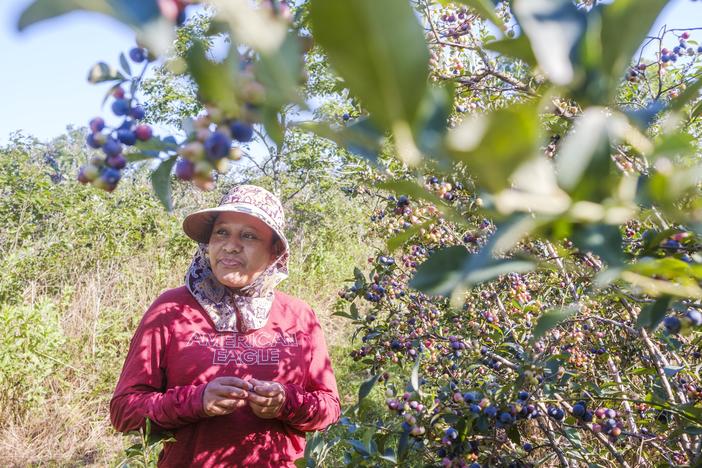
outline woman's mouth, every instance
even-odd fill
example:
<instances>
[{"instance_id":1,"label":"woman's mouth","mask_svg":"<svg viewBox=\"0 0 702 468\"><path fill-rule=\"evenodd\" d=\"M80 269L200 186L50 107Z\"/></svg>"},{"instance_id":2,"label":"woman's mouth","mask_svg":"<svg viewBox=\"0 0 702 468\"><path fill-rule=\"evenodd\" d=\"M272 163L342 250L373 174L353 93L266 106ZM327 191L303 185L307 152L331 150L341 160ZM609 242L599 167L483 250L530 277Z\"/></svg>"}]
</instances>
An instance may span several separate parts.
<instances>
[{"instance_id":1,"label":"woman's mouth","mask_svg":"<svg viewBox=\"0 0 702 468\"><path fill-rule=\"evenodd\" d=\"M226 267L238 267L242 266L242 262L238 260L234 259L230 259L224 258L219 260L220 264Z\"/></svg>"}]
</instances>

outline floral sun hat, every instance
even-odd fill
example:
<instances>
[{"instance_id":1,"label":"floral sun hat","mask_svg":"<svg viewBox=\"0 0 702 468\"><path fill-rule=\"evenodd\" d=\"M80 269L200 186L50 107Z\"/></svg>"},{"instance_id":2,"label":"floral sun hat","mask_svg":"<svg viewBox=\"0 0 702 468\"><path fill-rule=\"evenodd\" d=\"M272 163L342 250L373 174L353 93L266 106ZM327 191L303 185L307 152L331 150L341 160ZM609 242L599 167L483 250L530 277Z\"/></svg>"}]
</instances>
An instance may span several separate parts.
<instances>
[{"instance_id":1,"label":"floral sun hat","mask_svg":"<svg viewBox=\"0 0 702 468\"><path fill-rule=\"evenodd\" d=\"M276 196L264 189L253 185L238 185L231 189L222 199L217 207L197 211L187 216L183 223L183 229L187 236L200 243L185 277L185 285L198 302L209 315L218 331L246 332L261 328L266 324L273 301L275 287L288 276L289 245L284 233L285 220L282 204ZM226 287L217 280L212 270L207 249L212 227L217 215L224 212L237 212L253 216L262 221L274 231L284 246L282 253L250 284L236 291Z\"/></svg>"}]
</instances>

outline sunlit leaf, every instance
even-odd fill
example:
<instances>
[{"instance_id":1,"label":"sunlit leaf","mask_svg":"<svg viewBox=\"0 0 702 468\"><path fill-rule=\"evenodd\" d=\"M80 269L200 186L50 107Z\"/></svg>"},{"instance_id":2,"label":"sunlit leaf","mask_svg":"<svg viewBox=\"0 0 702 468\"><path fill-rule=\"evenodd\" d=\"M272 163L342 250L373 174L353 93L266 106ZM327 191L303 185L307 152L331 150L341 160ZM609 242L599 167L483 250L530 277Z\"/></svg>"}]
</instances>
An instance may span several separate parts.
<instances>
[{"instance_id":1,"label":"sunlit leaf","mask_svg":"<svg viewBox=\"0 0 702 468\"><path fill-rule=\"evenodd\" d=\"M167 211L172 211L171 186L171 172L177 158L173 156L163 160L156 170L151 174L151 178L153 189L160 201Z\"/></svg>"},{"instance_id":2,"label":"sunlit leaf","mask_svg":"<svg viewBox=\"0 0 702 468\"><path fill-rule=\"evenodd\" d=\"M411 6L406 0L356 0L352 1L338 0L311 0L310 6L313 34L316 40L326 51L330 62L343 78L352 93L362 101L364 107L370 111L371 118L384 130L391 130L400 122L413 123L427 86L429 54L423 31Z\"/></svg>"},{"instance_id":3,"label":"sunlit leaf","mask_svg":"<svg viewBox=\"0 0 702 468\"><path fill-rule=\"evenodd\" d=\"M577 49L584 34L587 22L584 12L580 10L569 0L514 0L513 11L530 43L535 56L540 66L551 82L560 85L570 84L575 75Z\"/></svg>"},{"instance_id":4,"label":"sunlit leaf","mask_svg":"<svg viewBox=\"0 0 702 468\"><path fill-rule=\"evenodd\" d=\"M106 81L121 81L125 80L124 75L115 68L104 62L99 62L90 69L87 78L90 83L98 83Z\"/></svg>"},{"instance_id":5,"label":"sunlit leaf","mask_svg":"<svg viewBox=\"0 0 702 468\"><path fill-rule=\"evenodd\" d=\"M480 185L495 192L508 186L510 176L520 164L533 155L540 140L539 120L535 103L526 103L467 118L457 127L449 132L447 138L447 147L456 160L464 162L476 177Z\"/></svg>"},{"instance_id":6,"label":"sunlit leaf","mask_svg":"<svg viewBox=\"0 0 702 468\"><path fill-rule=\"evenodd\" d=\"M671 296L663 295L656 300L653 304L648 305L644 308L640 312L636 322L637 327L645 328L649 331L655 329L664 318L671 300Z\"/></svg>"},{"instance_id":7,"label":"sunlit leaf","mask_svg":"<svg viewBox=\"0 0 702 468\"><path fill-rule=\"evenodd\" d=\"M539 319L533 331L532 342L537 340L543 336L548 331L553 328L566 319L578 312L578 305L572 305L564 308L551 310L543 314Z\"/></svg>"},{"instance_id":8,"label":"sunlit leaf","mask_svg":"<svg viewBox=\"0 0 702 468\"><path fill-rule=\"evenodd\" d=\"M528 38L523 34L518 37L513 39L506 39L489 42L484 45L485 48L499 53L504 56L519 59L531 66L535 66L537 61Z\"/></svg>"}]
</instances>

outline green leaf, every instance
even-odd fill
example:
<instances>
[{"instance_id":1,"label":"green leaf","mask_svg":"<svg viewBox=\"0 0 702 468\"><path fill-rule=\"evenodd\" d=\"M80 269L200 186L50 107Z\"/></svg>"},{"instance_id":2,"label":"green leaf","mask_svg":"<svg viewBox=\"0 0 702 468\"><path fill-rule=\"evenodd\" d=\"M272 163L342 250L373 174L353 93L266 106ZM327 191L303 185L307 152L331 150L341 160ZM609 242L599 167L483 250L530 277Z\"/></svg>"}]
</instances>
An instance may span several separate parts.
<instances>
[{"instance_id":1,"label":"green leaf","mask_svg":"<svg viewBox=\"0 0 702 468\"><path fill-rule=\"evenodd\" d=\"M293 34L288 34L281 46L273 51L260 53L260 57L255 69L257 80L266 87L266 105L277 109L286 104L294 103L304 108L305 104L297 90L302 74L302 66L299 40Z\"/></svg>"},{"instance_id":2,"label":"green leaf","mask_svg":"<svg viewBox=\"0 0 702 468\"><path fill-rule=\"evenodd\" d=\"M373 163L376 163L385 137L367 117L357 119L357 120L351 124L340 128L334 128L325 123L319 122L305 122L298 124L298 126L319 136L330 140L345 148L350 152L359 156Z\"/></svg>"},{"instance_id":3,"label":"green leaf","mask_svg":"<svg viewBox=\"0 0 702 468\"><path fill-rule=\"evenodd\" d=\"M332 66L338 71L353 94L361 99L363 106L370 111L371 118L382 130L391 130L401 122L413 123L427 86L429 53L422 28L410 4L405 0L313 0L309 3L313 34L316 40L324 49Z\"/></svg>"},{"instance_id":4,"label":"green leaf","mask_svg":"<svg viewBox=\"0 0 702 468\"><path fill-rule=\"evenodd\" d=\"M688 426L684 428L684 432L688 434L695 435L697 436L702 435L702 427L698 426Z\"/></svg>"},{"instance_id":5,"label":"green leaf","mask_svg":"<svg viewBox=\"0 0 702 468\"><path fill-rule=\"evenodd\" d=\"M381 374L376 374L369 379L365 381L360 385L358 395L358 399L359 405L362 400L368 396L373 388L377 382Z\"/></svg>"},{"instance_id":6,"label":"green leaf","mask_svg":"<svg viewBox=\"0 0 702 468\"><path fill-rule=\"evenodd\" d=\"M506 39L489 42L484 45L485 48L499 53L504 56L518 59L533 67L537 64L537 61L528 38L523 34L518 37L513 39Z\"/></svg>"},{"instance_id":7,"label":"green leaf","mask_svg":"<svg viewBox=\"0 0 702 468\"><path fill-rule=\"evenodd\" d=\"M151 180L154 191L164 207L168 212L172 212L171 187L171 171L177 159L174 155L167 159L163 160L156 170L155 169L151 175Z\"/></svg>"},{"instance_id":8,"label":"green leaf","mask_svg":"<svg viewBox=\"0 0 702 468\"><path fill-rule=\"evenodd\" d=\"M168 137L163 139L154 135L152 138L146 141L137 141L135 147L141 151L145 153L149 153L157 155L161 152L171 152L177 150L178 146L175 142L168 139Z\"/></svg>"},{"instance_id":9,"label":"green leaf","mask_svg":"<svg viewBox=\"0 0 702 468\"><path fill-rule=\"evenodd\" d=\"M585 13L577 8L571 0L515 0L513 8L514 13L521 27L531 43L531 47L540 66L551 82L560 85L566 85L572 82L575 76L577 58L576 53L585 32L587 23Z\"/></svg>"},{"instance_id":10,"label":"green leaf","mask_svg":"<svg viewBox=\"0 0 702 468\"><path fill-rule=\"evenodd\" d=\"M92 67L89 71L87 78L89 82L94 84L106 81L112 81L117 80L122 81L126 79L123 74L113 67L104 62L99 62Z\"/></svg>"},{"instance_id":11,"label":"green leaf","mask_svg":"<svg viewBox=\"0 0 702 468\"><path fill-rule=\"evenodd\" d=\"M533 331L533 335L530 341L534 342L543 336L546 332L554 327L574 314L578 312L578 306L572 305L564 308L551 310L543 314L539 319Z\"/></svg>"},{"instance_id":12,"label":"green leaf","mask_svg":"<svg viewBox=\"0 0 702 468\"><path fill-rule=\"evenodd\" d=\"M370 453L371 454L369 449L365 443L361 441L353 439L349 439L348 441L351 446L357 451L363 455L366 456L370 456Z\"/></svg>"},{"instance_id":13,"label":"green leaf","mask_svg":"<svg viewBox=\"0 0 702 468\"><path fill-rule=\"evenodd\" d=\"M612 267L616 267L623 264L622 240L618 225L594 224L592 225L586 225L576 228L572 238L574 243L583 251L589 251L599 256Z\"/></svg>"},{"instance_id":14,"label":"green leaf","mask_svg":"<svg viewBox=\"0 0 702 468\"><path fill-rule=\"evenodd\" d=\"M124 53L120 53L119 58L120 64L122 68L127 75L131 75L131 68L129 63Z\"/></svg>"},{"instance_id":15,"label":"green leaf","mask_svg":"<svg viewBox=\"0 0 702 468\"><path fill-rule=\"evenodd\" d=\"M81 10L105 14L114 18L121 22L136 28L146 25L161 18L161 12L156 0L35 0L21 13L17 26L20 31L36 23L75 11Z\"/></svg>"},{"instance_id":16,"label":"green leaf","mask_svg":"<svg viewBox=\"0 0 702 468\"><path fill-rule=\"evenodd\" d=\"M454 289L460 286L469 287L495 278L501 275L513 272L523 273L531 270L536 266L532 259L516 258L495 258L513 247L518 241L532 229L534 225L530 217L516 214L499 226L496 232L477 254L470 254L464 246L454 246L436 251L423 263L419 266L414 276L409 283L410 287L432 295L450 296Z\"/></svg>"},{"instance_id":17,"label":"green leaf","mask_svg":"<svg viewBox=\"0 0 702 468\"><path fill-rule=\"evenodd\" d=\"M389 447L384 450L383 454L379 455L379 458L383 459L390 462L394 464L397 464L397 457L394 450L390 447Z\"/></svg>"},{"instance_id":18,"label":"green leaf","mask_svg":"<svg viewBox=\"0 0 702 468\"><path fill-rule=\"evenodd\" d=\"M237 117L239 112L236 92L237 86L237 71L238 64L235 55L239 55L234 46L224 61L215 63L207 57L207 46L202 40L194 40L185 57L191 77L197 84L200 97L204 103L216 103L226 117Z\"/></svg>"},{"instance_id":19,"label":"green leaf","mask_svg":"<svg viewBox=\"0 0 702 468\"><path fill-rule=\"evenodd\" d=\"M419 373L420 361L420 355L418 354L415 360L411 374L410 383L413 391L420 393Z\"/></svg>"},{"instance_id":20,"label":"green leaf","mask_svg":"<svg viewBox=\"0 0 702 468\"><path fill-rule=\"evenodd\" d=\"M134 152L132 153L125 153L124 155L128 163L132 163L145 160L154 159L159 157L155 155L142 152Z\"/></svg>"},{"instance_id":21,"label":"green leaf","mask_svg":"<svg viewBox=\"0 0 702 468\"><path fill-rule=\"evenodd\" d=\"M593 107L585 110L577 120L572 131L568 134L563 142L556 160L556 166L559 185L566 190L573 191L587 172L587 181L594 185L602 184L602 177L607 175L606 171L609 167L610 156L609 149L609 127L614 125L608 111L602 108ZM610 196L609 190L605 193ZM590 169L596 168L597 172Z\"/></svg>"},{"instance_id":22,"label":"green leaf","mask_svg":"<svg viewBox=\"0 0 702 468\"><path fill-rule=\"evenodd\" d=\"M538 147L541 135L536 104L526 103L512 106L485 114L479 114L465 119L460 125L449 132L447 136L447 147L454 159L465 163L475 176L481 186L492 192L496 192L509 186L509 178L519 165L534 154Z\"/></svg>"},{"instance_id":23,"label":"green leaf","mask_svg":"<svg viewBox=\"0 0 702 468\"><path fill-rule=\"evenodd\" d=\"M648 305L640 312L635 325L640 328L644 328L650 331L656 328L658 325L664 318L666 314L671 300L671 296L663 295L656 300L653 304Z\"/></svg>"},{"instance_id":24,"label":"green leaf","mask_svg":"<svg viewBox=\"0 0 702 468\"><path fill-rule=\"evenodd\" d=\"M421 229L426 229L434 223L434 220L428 220L423 223L414 225L390 237L386 242L386 247L389 252L393 252L398 248L404 245L412 238L419 233Z\"/></svg>"},{"instance_id":25,"label":"green leaf","mask_svg":"<svg viewBox=\"0 0 702 468\"><path fill-rule=\"evenodd\" d=\"M464 266L470 258L470 254L464 246L452 246L447 248L439 250L430 255L428 259L419 266L414 276L410 281L409 285L411 288L419 290L428 294L437 295L449 296L453 290L461 284L464 276L463 270Z\"/></svg>"}]
</instances>

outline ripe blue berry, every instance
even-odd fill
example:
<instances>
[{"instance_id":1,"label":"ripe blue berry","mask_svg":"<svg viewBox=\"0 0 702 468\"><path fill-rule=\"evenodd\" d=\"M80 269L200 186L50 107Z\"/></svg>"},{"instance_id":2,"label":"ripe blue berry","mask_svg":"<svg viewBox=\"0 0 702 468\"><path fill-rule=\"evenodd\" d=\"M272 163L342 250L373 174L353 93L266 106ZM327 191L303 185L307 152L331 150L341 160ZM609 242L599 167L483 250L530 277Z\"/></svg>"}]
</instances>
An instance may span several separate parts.
<instances>
[{"instance_id":1,"label":"ripe blue berry","mask_svg":"<svg viewBox=\"0 0 702 468\"><path fill-rule=\"evenodd\" d=\"M522 401L526 401L529 397L529 393L525 391L520 391L518 394L518 399Z\"/></svg>"},{"instance_id":2,"label":"ripe blue berry","mask_svg":"<svg viewBox=\"0 0 702 468\"><path fill-rule=\"evenodd\" d=\"M586 408L583 404L579 403L577 403L572 407L572 411L573 415L579 418L580 418L585 415L586 409Z\"/></svg>"},{"instance_id":3,"label":"ripe blue berry","mask_svg":"<svg viewBox=\"0 0 702 468\"><path fill-rule=\"evenodd\" d=\"M116 169L112 168L106 168L101 174L100 178L104 180L107 184L111 186L115 186L119 181L121 177L120 171Z\"/></svg>"},{"instance_id":4,"label":"ripe blue berry","mask_svg":"<svg viewBox=\"0 0 702 468\"><path fill-rule=\"evenodd\" d=\"M108 156L105 161L108 166L117 169L123 169L126 165L127 162L125 157L121 154L116 154L118 155Z\"/></svg>"},{"instance_id":5,"label":"ripe blue berry","mask_svg":"<svg viewBox=\"0 0 702 468\"><path fill-rule=\"evenodd\" d=\"M231 139L225 134L216 130L207 139L204 143L204 145L207 156L210 160L218 160L225 157L229 154L231 147Z\"/></svg>"},{"instance_id":6,"label":"ripe blue berry","mask_svg":"<svg viewBox=\"0 0 702 468\"><path fill-rule=\"evenodd\" d=\"M230 130L233 138L241 142L246 142L250 141L253 137L253 126L245 122L239 121L234 121L230 123Z\"/></svg>"},{"instance_id":7,"label":"ripe blue berry","mask_svg":"<svg viewBox=\"0 0 702 468\"><path fill-rule=\"evenodd\" d=\"M686 314L687 318L690 320L691 324L695 326L699 326L702 325L702 313L698 310L693 309L689 309Z\"/></svg>"},{"instance_id":8,"label":"ripe blue berry","mask_svg":"<svg viewBox=\"0 0 702 468\"><path fill-rule=\"evenodd\" d=\"M179 158L176 164L175 171L176 177L184 181L188 181L192 179L194 175L195 169L195 165L189 159Z\"/></svg>"},{"instance_id":9,"label":"ripe blue berry","mask_svg":"<svg viewBox=\"0 0 702 468\"><path fill-rule=\"evenodd\" d=\"M504 424L508 424L512 423L512 418L511 414L507 412L504 412L500 414L500 419L499 417L500 422Z\"/></svg>"},{"instance_id":10,"label":"ripe blue berry","mask_svg":"<svg viewBox=\"0 0 702 468\"><path fill-rule=\"evenodd\" d=\"M136 135L133 131L126 129L121 129L117 131L117 136L120 142L124 143L126 145L130 145L130 146L135 144L137 139Z\"/></svg>"},{"instance_id":11,"label":"ripe blue berry","mask_svg":"<svg viewBox=\"0 0 702 468\"><path fill-rule=\"evenodd\" d=\"M663 323L668 332L672 334L676 334L680 331L681 327L681 323L678 317L674 316L669 316L664 319Z\"/></svg>"},{"instance_id":12,"label":"ripe blue berry","mask_svg":"<svg viewBox=\"0 0 702 468\"><path fill-rule=\"evenodd\" d=\"M523 445L523 449L528 453L532 451L533 449L533 445L530 443L526 443Z\"/></svg>"},{"instance_id":13,"label":"ripe blue berry","mask_svg":"<svg viewBox=\"0 0 702 468\"><path fill-rule=\"evenodd\" d=\"M124 99L117 99L112 103L111 108L113 112L116 116L122 116L126 115L129 111L129 104L128 100Z\"/></svg>"},{"instance_id":14,"label":"ripe blue berry","mask_svg":"<svg viewBox=\"0 0 702 468\"><path fill-rule=\"evenodd\" d=\"M497 413L497 408L493 406L490 406L484 410L484 414L488 417L492 418L496 417Z\"/></svg>"},{"instance_id":15,"label":"ripe blue berry","mask_svg":"<svg viewBox=\"0 0 702 468\"><path fill-rule=\"evenodd\" d=\"M140 63L144 61L146 58L146 53L144 49L137 47L130 49L129 54L130 58L136 63Z\"/></svg>"},{"instance_id":16,"label":"ripe blue berry","mask_svg":"<svg viewBox=\"0 0 702 468\"><path fill-rule=\"evenodd\" d=\"M342 118L344 121L348 121L350 119L350 115L348 113L344 113L342 116Z\"/></svg>"},{"instance_id":17,"label":"ripe blue berry","mask_svg":"<svg viewBox=\"0 0 702 468\"><path fill-rule=\"evenodd\" d=\"M132 108L129 114L131 117L137 120L142 120L145 116L145 111L143 107L139 106L134 106L136 107Z\"/></svg>"},{"instance_id":18,"label":"ripe blue berry","mask_svg":"<svg viewBox=\"0 0 702 468\"><path fill-rule=\"evenodd\" d=\"M105 143L102 148L104 152L107 156L113 156L122 153L122 145L116 140L110 137Z\"/></svg>"}]
</instances>

